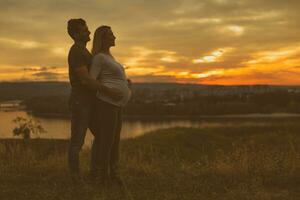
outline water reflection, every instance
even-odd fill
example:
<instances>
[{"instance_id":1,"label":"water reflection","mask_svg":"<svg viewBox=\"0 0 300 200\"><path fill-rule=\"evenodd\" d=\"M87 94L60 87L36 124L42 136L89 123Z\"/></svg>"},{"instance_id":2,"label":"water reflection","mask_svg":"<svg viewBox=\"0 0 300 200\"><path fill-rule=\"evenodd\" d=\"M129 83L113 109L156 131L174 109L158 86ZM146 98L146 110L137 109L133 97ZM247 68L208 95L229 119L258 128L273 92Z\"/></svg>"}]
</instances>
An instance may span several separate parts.
<instances>
[{"instance_id":1,"label":"water reflection","mask_svg":"<svg viewBox=\"0 0 300 200\"><path fill-rule=\"evenodd\" d=\"M240 126L263 126L269 123L277 123L282 122L282 118L275 117L272 122L268 122L268 118L264 118L264 120L255 118L249 118L247 119L234 117L236 118L212 118L186 119L167 119L169 118L161 119L138 119L124 120L121 135L121 139L136 137L155 130L174 127L204 127L217 127ZM66 119L56 118L49 118L33 117L36 119L40 120L43 127L46 129L47 132L39 137L43 138L69 138L70 134L70 120ZM13 119L18 116L23 117L28 117L27 113L23 111L15 111L11 112L0 112L0 138L8 138L12 137L12 130L15 126L12 122ZM90 145L92 140L92 136L89 131L86 138L85 145Z\"/></svg>"},{"instance_id":2,"label":"water reflection","mask_svg":"<svg viewBox=\"0 0 300 200\"><path fill-rule=\"evenodd\" d=\"M136 137L144 134L148 132L154 131L159 129L175 127L197 127L201 126L201 121L181 120L175 120L165 119L161 120L149 119L143 120L124 120L121 135L121 139ZM32 117L39 120L47 132L47 133L40 135L41 138L70 138L70 120L66 119L58 118L50 118ZM11 122L16 116L25 117L30 117L27 113L23 111L15 111L13 112L0 112L0 124L1 128L0 137L8 138L12 137L12 129L16 126ZM92 136L88 130L85 144L91 144Z\"/></svg>"}]
</instances>

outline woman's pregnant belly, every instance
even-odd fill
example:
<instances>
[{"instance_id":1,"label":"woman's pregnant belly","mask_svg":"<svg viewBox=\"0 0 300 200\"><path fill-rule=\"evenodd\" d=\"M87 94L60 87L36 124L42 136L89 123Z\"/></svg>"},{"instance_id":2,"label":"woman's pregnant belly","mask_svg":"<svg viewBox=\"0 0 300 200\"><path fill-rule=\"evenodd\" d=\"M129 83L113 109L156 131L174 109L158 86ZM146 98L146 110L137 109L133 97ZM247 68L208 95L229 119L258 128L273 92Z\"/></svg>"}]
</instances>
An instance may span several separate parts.
<instances>
[{"instance_id":1,"label":"woman's pregnant belly","mask_svg":"<svg viewBox=\"0 0 300 200\"><path fill-rule=\"evenodd\" d=\"M101 83L105 86L111 88L117 89L121 92L122 96L123 97L119 100L115 100L108 95L104 93L101 93L101 91L97 93L97 97L102 100L106 102L110 103L117 106L121 106L122 107L126 105L130 99L131 95L131 91L128 86L128 84L126 80L116 79L112 80L102 80Z\"/></svg>"}]
</instances>

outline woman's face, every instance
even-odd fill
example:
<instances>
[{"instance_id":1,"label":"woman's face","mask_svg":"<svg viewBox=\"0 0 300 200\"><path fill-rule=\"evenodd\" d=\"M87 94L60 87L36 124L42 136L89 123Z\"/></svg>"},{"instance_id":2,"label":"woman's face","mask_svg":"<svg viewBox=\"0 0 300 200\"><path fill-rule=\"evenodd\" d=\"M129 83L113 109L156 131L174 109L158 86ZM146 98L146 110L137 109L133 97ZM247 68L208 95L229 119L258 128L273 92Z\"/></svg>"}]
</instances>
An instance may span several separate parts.
<instances>
[{"instance_id":1,"label":"woman's face","mask_svg":"<svg viewBox=\"0 0 300 200\"><path fill-rule=\"evenodd\" d=\"M105 41L106 45L110 47L111 46L115 46L115 40L116 38L113 33L111 29L107 29L109 30L105 33Z\"/></svg>"}]
</instances>

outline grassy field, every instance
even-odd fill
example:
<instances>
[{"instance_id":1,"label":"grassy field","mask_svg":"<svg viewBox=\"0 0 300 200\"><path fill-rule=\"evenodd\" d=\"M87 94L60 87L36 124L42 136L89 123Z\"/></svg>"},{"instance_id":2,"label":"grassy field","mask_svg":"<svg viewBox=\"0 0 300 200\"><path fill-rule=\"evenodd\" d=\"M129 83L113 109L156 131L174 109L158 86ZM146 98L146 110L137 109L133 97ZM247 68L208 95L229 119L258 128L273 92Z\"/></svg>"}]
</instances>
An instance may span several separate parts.
<instances>
[{"instance_id":1,"label":"grassy field","mask_svg":"<svg viewBox=\"0 0 300 200\"><path fill-rule=\"evenodd\" d=\"M87 182L77 186L72 185L68 177L66 167L66 152L62 147L60 151L43 152L43 148L39 149L16 145L8 151L8 146L0 143L0 199L7 200L19 199L24 200L62 199L83 200L109 199L168 200L174 199L183 200L204 200L208 199L215 200L253 200L260 199L265 200L300 199L300 122L291 122L258 125L252 124L240 126L236 125L199 128L200 129L182 128L176 128L157 131L134 139L123 140L121 144L121 174L126 185L125 189L114 187L103 190L98 186L93 186ZM89 162L89 150L85 149L81 154L83 172L87 175Z\"/></svg>"}]
</instances>

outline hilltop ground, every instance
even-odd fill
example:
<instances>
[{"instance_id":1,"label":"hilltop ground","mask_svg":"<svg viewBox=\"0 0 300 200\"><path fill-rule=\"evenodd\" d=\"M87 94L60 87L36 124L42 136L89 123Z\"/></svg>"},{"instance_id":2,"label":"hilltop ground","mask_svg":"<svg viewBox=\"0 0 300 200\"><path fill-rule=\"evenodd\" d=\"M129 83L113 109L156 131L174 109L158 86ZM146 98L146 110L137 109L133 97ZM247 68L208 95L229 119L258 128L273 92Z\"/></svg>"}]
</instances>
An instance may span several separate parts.
<instances>
[{"instance_id":1,"label":"hilltop ground","mask_svg":"<svg viewBox=\"0 0 300 200\"><path fill-rule=\"evenodd\" d=\"M121 174L126 185L125 189L121 190L115 187L103 190L99 187L85 183L79 187L71 184L66 171L66 152L63 147L58 151L53 152L39 150L22 145L7 152L7 147L0 143L0 199L7 200L19 199L28 200L70 199L75 200L117 199L160 200L194 200L206 199L223 200L245 200L268 199L272 200L293 199L299 199L300 173L299 169L300 165L300 123L281 123L270 125L253 125L218 127L208 127L200 129L178 128L157 131L134 139L123 140L121 144ZM85 175L88 171L89 157L89 150L85 149L82 154L82 167Z\"/></svg>"}]
</instances>

